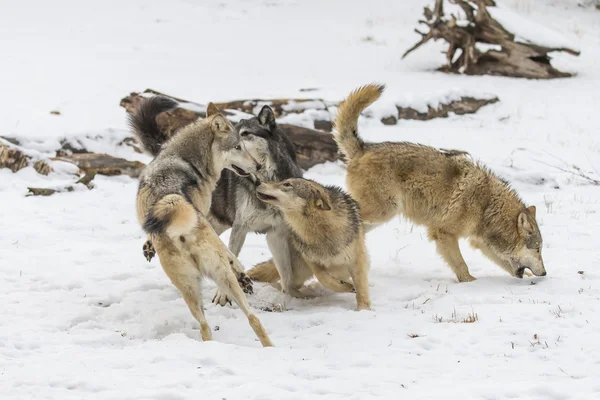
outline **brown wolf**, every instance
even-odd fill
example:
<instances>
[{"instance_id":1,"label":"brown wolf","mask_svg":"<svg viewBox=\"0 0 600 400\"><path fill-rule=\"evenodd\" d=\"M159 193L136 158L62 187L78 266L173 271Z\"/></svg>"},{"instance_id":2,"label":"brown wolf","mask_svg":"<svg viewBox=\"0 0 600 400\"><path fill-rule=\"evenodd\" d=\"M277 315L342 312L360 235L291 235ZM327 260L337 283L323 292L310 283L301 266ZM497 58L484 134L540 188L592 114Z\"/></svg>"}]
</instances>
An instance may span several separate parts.
<instances>
[{"instance_id":1,"label":"brown wolf","mask_svg":"<svg viewBox=\"0 0 600 400\"><path fill-rule=\"evenodd\" d=\"M242 176L247 176L262 168L241 143L239 134L211 102L204 120L197 121L183 128L164 145L156 157L141 173L137 198L137 217L155 248L164 271L181 293L191 312L200 324L202 340L212 340L212 335L204 314L200 282L207 276L213 279L220 290L235 301L247 317L250 324L263 346L273 346L259 319L254 315L239 284L245 281L244 270L237 259L221 241L206 218L210 208L211 196L224 167ZM138 108L130 117L130 123L133 129L142 129L148 113L163 101L159 96L142 101Z\"/></svg>"},{"instance_id":2,"label":"brown wolf","mask_svg":"<svg viewBox=\"0 0 600 400\"><path fill-rule=\"evenodd\" d=\"M313 181L300 178L291 178L283 181L263 183L257 188L257 195L260 200L275 206L281 210L284 219L290 230L291 243L296 251L292 252L293 278L296 288L301 287L304 282L314 274L322 285L336 292L356 292L357 306L358 310L370 309L368 278L369 261L365 245L365 237L358 204L338 187L323 186ZM252 269L247 273L254 279L273 283L280 278L276 268L271 260ZM353 285L349 282L352 278Z\"/></svg>"},{"instance_id":3,"label":"brown wolf","mask_svg":"<svg viewBox=\"0 0 600 400\"><path fill-rule=\"evenodd\" d=\"M383 85L371 84L359 88L352 92L339 107L336 119L334 137L347 163L347 184L349 192L360 204L362 218L368 230L391 219L399 213L416 224L426 226L430 240L435 241L438 252L451 267L460 282L471 281L475 279L470 273L459 249L458 240L464 237L471 238L470 243L511 275L521 278L527 267L535 276L545 276L546 272L541 254L542 239L536 220L536 206L526 207L515 191L488 169L455 152L443 152L428 146L405 142L365 143L358 134L357 121L361 112L379 98L384 89Z\"/></svg>"}]
</instances>

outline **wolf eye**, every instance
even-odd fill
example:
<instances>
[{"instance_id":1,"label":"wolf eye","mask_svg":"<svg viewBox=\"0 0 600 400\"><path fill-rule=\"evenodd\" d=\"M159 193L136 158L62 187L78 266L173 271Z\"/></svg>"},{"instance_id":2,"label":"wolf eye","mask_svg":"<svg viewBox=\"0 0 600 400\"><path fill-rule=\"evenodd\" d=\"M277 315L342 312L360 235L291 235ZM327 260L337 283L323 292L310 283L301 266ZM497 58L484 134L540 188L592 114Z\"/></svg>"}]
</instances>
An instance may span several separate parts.
<instances>
[{"instance_id":1,"label":"wolf eye","mask_svg":"<svg viewBox=\"0 0 600 400\"><path fill-rule=\"evenodd\" d=\"M235 145L235 150L239 150L238 151L242 149L241 145L237 145L236 147Z\"/></svg>"},{"instance_id":2,"label":"wolf eye","mask_svg":"<svg viewBox=\"0 0 600 400\"><path fill-rule=\"evenodd\" d=\"M246 137L249 136L249 133L247 132L243 132L239 135L242 137Z\"/></svg>"},{"instance_id":3,"label":"wolf eye","mask_svg":"<svg viewBox=\"0 0 600 400\"><path fill-rule=\"evenodd\" d=\"M282 185L283 187L288 188L292 188L292 184L288 182L284 182Z\"/></svg>"}]
</instances>

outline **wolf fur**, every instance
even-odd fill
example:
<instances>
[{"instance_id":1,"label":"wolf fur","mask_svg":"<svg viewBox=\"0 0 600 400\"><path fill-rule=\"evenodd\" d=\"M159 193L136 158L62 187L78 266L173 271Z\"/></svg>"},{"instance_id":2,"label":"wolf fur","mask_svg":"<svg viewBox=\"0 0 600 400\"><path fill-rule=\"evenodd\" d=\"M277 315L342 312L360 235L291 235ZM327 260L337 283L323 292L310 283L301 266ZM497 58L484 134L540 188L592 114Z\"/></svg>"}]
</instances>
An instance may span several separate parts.
<instances>
[{"instance_id":1,"label":"wolf fur","mask_svg":"<svg viewBox=\"0 0 600 400\"><path fill-rule=\"evenodd\" d=\"M365 238L358 203L338 187L323 186L313 181L299 178L293 178L278 182L263 182L257 189L257 195L260 200L279 208L290 231L291 241L301 256L293 260L294 270L294 283L299 287L314 274L322 285L336 292L356 292L357 310L370 309L368 278L369 263L365 243ZM273 283L279 278L272 262L266 262L249 271L249 275Z\"/></svg>"},{"instance_id":2,"label":"wolf fur","mask_svg":"<svg viewBox=\"0 0 600 400\"><path fill-rule=\"evenodd\" d=\"M223 168L228 168L241 175L249 175L262 167L242 145L239 134L211 102L207 111L207 117L188 125L166 142L156 157L141 173L137 198L137 215L140 223L152 242L165 272L181 293L192 314L200 322L202 340L212 340L212 335L203 310L200 281L205 277L213 279L219 288L237 303L248 319L250 324L263 346L273 346L261 323L251 310L239 284L245 277L244 270L237 259L220 240L206 217L210 208L211 196ZM145 129L146 125L140 124L148 113L160 107L163 101L159 96L143 101L129 119L135 132Z\"/></svg>"},{"instance_id":3,"label":"wolf fur","mask_svg":"<svg viewBox=\"0 0 600 400\"><path fill-rule=\"evenodd\" d=\"M254 179L239 176L227 169L223 170L212 196L210 211L207 217L218 235L232 227L229 243L229 250L238 257L248 232L266 234L266 239L282 279L283 291L295 297L305 297L292 281L292 259L298 258L297 250L290 245L288 229L278 208L260 201L256 196L256 183L262 181L278 181L293 177L301 177L303 172L296 162L295 146L277 124L272 109L268 106L264 106L256 117L249 119L242 119L235 126L245 147L254 155L264 168L254 174ZM175 107L178 103L162 101L142 115L135 132L146 152L154 156L158 155L163 145L168 139L168 135L162 132L155 121L158 114ZM225 305L229 299L219 290L212 300L215 304ZM151 260L154 251L151 242L145 242L144 253Z\"/></svg>"},{"instance_id":4,"label":"wolf fur","mask_svg":"<svg viewBox=\"0 0 600 400\"><path fill-rule=\"evenodd\" d=\"M347 165L347 186L350 193L360 204L362 218L368 230L400 214L416 224L426 226L430 240L435 241L438 252L453 270L461 283L476 279L470 274L459 248L458 239L468 237L472 245L510 274L521 279L526 268L537 276L544 276L546 272L541 254L542 237L537 224L535 206L526 207L515 191L488 169L456 151L442 151L428 146L405 142L365 143L358 134L357 121L361 112L381 96L384 85L371 84L356 89L340 104L335 122L334 138L345 158Z\"/></svg>"}]
</instances>

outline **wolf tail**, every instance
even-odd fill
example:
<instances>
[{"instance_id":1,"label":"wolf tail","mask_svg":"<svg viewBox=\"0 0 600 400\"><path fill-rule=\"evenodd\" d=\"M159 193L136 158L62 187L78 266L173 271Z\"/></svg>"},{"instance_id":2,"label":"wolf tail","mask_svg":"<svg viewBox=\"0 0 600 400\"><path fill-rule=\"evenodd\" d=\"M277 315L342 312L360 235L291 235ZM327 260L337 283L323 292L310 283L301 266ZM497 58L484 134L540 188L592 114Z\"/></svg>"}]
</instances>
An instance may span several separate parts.
<instances>
[{"instance_id":1,"label":"wolf tail","mask_svg":"<svg viewBox=\"0 0 600 400\"><path fill-rule=\"evenodd\" d=\"M355 89L339 106L336 118L334 124L336 131L333 136L341 152L344 156L347 162L361 155L363 151L364 143L358 134L358 129L357 124L360 113L379 98L385 89L385 85L372 83Z\"/></svg>"},{"instance_id":2,"label":"wolf tail","mask_svg":"<svg viewBox=\"0 0 600 400\"><path fill-rule=\"evenodd\" d=\"M144 222L143 227L144 231L149 234L162 234L166 233L169 237L174 238L191 233L191 232L197 224L198 218L197 210L182 196L178 194L170 194L161 198L150 210Z\"/></svg>"},{"instance_id":3,"label":"wolf tail","mask_svg":"<svg viewBox=\"0 0 600 400\"><path fill-rule=\"evenodd\" d=\"M280 278L279 274L272 259L263 262L258 264L248 271L247 272L247 276L252 280L260 282L273 283L279 280Z\"/></svg>"},{"instance_id":4,"label":"wolf tail","mask_svg":"<svg viewBox=\"0 0 600 400\"><path fill-rule=\"evenodd\" d=\"M161 113L177 107L177 103L171 99L163 96L156 96L148 98L143 98L134 112L129 115L128 120L129 125L136 136L141 143L145 151L153 156L158 155L163 144L169 139L169 135L160 129L156 121L156 117Z\"/></svg>"}]
</instances>

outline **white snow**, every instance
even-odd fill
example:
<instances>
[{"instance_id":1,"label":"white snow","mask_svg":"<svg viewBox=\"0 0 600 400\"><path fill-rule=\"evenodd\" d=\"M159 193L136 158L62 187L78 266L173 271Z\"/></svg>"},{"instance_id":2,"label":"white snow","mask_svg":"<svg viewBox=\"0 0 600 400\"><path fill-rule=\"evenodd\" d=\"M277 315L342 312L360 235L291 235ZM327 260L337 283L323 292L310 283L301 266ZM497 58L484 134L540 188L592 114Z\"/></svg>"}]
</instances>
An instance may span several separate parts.
<instances>
[{"instance_id":1,"label":"white snow","mask_svg":"<svg viewBox=\"0 0 600 400\"><path fill-rule=\"evenodd\" d=\"M524 43L531 43L551 48L566 48L578 51L577 45L574 44L572 40L567 39L564 35L533 20L524 16L523 14L516 12L501 2L496 2L497 6L487 8L491 16L503 26L508 31L514 34L516 41Z\"/></svg>"},{"instance_id":2,"label":"white snow","mask_svg":"<svg viewBox=\"0 0 600 400\"><path fill-rule=\"evenodd\" d=\"M0 392L1 399L319 399L520 399L529 400L600 398L600 253L598 249L600 188L575 175L574 165L591 178L600 179L599 94L600 26L596 13L578 7L575 0L539 0L528 17L576 38L581 57L557 54L553 61L560 70L577 72L576 78L548 81L446 75L432 71L444 62L441 43L428 44L403 61L400 54L420 38L412 30L428 0L327 1L147 1L43 1L3 2L0 15L0 90L0 135L18 137L28 150L46 157L64 137L92 149L130 159L149 160L118 143L129 134L119 100L130 92L150 88L199 103L249 98L318 98L337 102L357 86L378 80L389 87L372 113L400 104L421 107L460 93L497 95L501 101L474 114L427 121L401 121L395 126L385 126L376 119L360 118L360 130L368 141L414 141L438 147L464 149L511 182L528 204L535 204L544 241L543 253L549 276L515 280L463 243L464 256L477 282L459 285L422 230L399 218L368 234L372 312L354 312L354 297L315 288L323 296L309 301L288 298L259 283L249 299L277 347L261 349L240 309L210 305L215 285L206 281L204 295L207 316L215 341L203 344L196 322L156 260L147 264L141 253L144 237L135 218L136 180L126 177L96 177L95 188L43 197L24 197L28 187L52 187L75 183L72 166L53 162L55 172L43 177L28 167L16 173L0 168ZM263 236L249 234L239 260L248 267L270 256ZM338 162L313 167L306 176L326 184L344 185L344 169ZM263 312L259 307L281 305L285 312ZM470 314L478 315L475 323L462 323ZM301 88L319 88L317 92L300 92ZM361 39L371 35L379 45Z\"/></svg>"}]
</instances>

